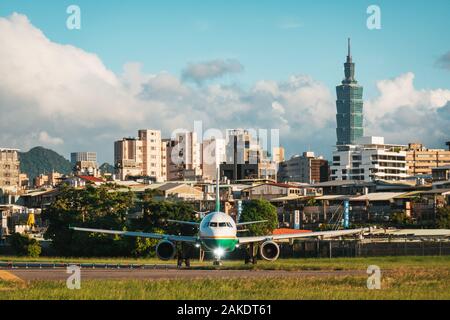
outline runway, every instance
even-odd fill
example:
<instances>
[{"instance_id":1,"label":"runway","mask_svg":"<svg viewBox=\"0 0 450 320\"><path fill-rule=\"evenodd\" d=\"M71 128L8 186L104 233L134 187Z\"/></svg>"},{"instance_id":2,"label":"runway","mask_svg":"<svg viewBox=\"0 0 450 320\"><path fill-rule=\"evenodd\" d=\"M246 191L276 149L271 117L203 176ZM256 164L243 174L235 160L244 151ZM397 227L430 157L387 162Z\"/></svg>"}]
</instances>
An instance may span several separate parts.
<instances>
[{"instance_id":1,"label":"runway","mask_svg":"<svg viewBox=\"0 0 450 320\"><path fill-rule=\"evenodd\" d=\"M151 270L145 269L123 270L119 269L115 270L109 269L105 270L93 269L81 269L81 278L87 280L153 280L176 279L203 279L207 278L211 279L230 278L280 278L291 277L295 278L308 277L321 277L344 276L366 275L365 271L358 270L338 271L294 271L272 270L211 270L173 269L162 270L160 269ZM4 271L24 281L48 280L59 281L65 281L70 276L65 269L17 269Z\"/></svg>"}]
</instances>

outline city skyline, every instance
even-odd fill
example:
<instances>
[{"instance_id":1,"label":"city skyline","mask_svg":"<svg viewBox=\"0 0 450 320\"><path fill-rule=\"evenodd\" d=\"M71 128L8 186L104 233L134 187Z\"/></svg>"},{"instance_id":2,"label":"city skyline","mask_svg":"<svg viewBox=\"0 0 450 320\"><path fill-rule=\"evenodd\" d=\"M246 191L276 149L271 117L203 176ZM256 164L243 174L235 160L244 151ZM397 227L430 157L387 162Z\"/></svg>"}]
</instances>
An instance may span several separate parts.
<instances>
[{"instance_id":1,"label":"city skyline","mask_svg":"<svg viewBox=\"0 0 450 320\"><path fill-rule=\"evenodd\" d=\"M160 30L179 15L160 3L155 4L150 11L145 3L122 13L124 22L148 13L149 19L134 19L140 23L108 29L105 17L121 14L121 6L115 3L102 8L79 0L82 16L82 29L78 31L65 29L66 1L56 5L44 1L37 6L29 3L5 1L0 8L0 38L5 45L0 48L1 70L8 75L0 80L0 111L5 115L0 122L2 129L1 146L26 150L38 144L53 149L67 157L75 150L90 150L98 152L99 162L112 162L114 141L133 134L136 130L144 128L162 130L164 138L177 128L191 129L195 120L202 120L207 128L280 128L280 141L288 157L310 149L329 158L336 140L335 99L334 86L342 80L342 63L345 58L347 37L352 37L353 58L358 61L358 81L365 89L364 126L367 135L385 136L388 143L421 142L431 148L444 148L450 125L450 83L445 41L438 42L433 36L436 28L449 24L444 14L449 2L437 1L433 8L424 8L423 3L392 4L380 0L383 20L382 30L369 30L365 27L367 2L360 1L345 12L334 4L325 2L317 7L287 2L272 14L265 27L271 30L264 39L254 38L255 47L280 37L279 49L255 52L242 42L251 39L254 32L261 34L261 21L243 19L250 9L248 5L237 5L236 23L246 30L235 42L229 37L237 28L218 20L211 24L194 23L201 17L214 17L213 6L197 6L203 9L199 15L193 15L185 29L178 34L173 29L180 25L179 21L165 32L168 41L161 41L152 49L142 40L142 32L148 30L148 40L160 39L155 34L155 28ZM312 30L317 24L311 22L306 13L316 16L323 14L322 23L334 13L344 19L335 29L323 27L320 32ZM186 55L182 58L174 48L174 41L190 33L195 49L182 50ZM406 17L420 11L431 27L415 26ZM273 3L265 1L260 9L261 17L266 16ZM394 34L409 35L401 46L395 45ZM217 34L226 35L223 45L217 41L206 42ZM232 5L217 4L215 8L231 9ZM112 48L113 34L117 34L116 46ZM155 19L155 12L167 14ZM188 9L179 3L180 12ZM166 50L167 56L161 57L162 50ZM414 54L405 54L414 47ZM153 28L145 28L153 22Z\"/></svg>"}]
</instances>

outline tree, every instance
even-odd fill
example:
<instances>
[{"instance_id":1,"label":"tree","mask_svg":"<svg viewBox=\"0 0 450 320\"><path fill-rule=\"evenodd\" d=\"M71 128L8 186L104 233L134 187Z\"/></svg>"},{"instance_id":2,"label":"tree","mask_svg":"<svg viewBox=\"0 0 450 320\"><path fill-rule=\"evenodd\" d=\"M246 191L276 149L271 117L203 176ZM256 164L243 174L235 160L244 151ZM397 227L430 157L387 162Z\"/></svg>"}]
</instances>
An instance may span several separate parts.
<instances>
[{"instance_id":1,"label":"tree","mask_svg":"<svg viewBox=\"0 0 450 320\"><path fill-rule=\"evenodd\" d=\"M146 198L144 195L142 206L143 215L141 219L136 219L133 223L134 228L148 232L157 232L163 230L167 233L174 234L193 235L197 232L197 228L193 226L183 224L171 223L166 222L168 219L184 221L194 221L196 220L194 208L191 205L184 202L164 201L158 201L151 198Z\"/></svg>"},{"instance_id":2,"label":"tree","mask_svg":"<svg viewBox=\"0 0 450 320\"><path fill-rule=\"evenodd\" d=\"M57 198L43 213L43 219L50 223L44 238L52 240L52 245L60 255L85 256L102 256L125 255L131 252L129 241L125 241L120 237L113 237L101 234L78 232L69 229L69 226L122 230L126 229L128 211L134 207L134 195L131 191L125 192L119 191L117 186L111 185L105 185L98 187L88 186L82 190L64 186Z\"/></svg>"},{"instance_id":3,"label":"tree","mask_svg":"<svg viewBox=\"0 0 450 320\"><path fill-rule=\"evenodd\" d=\"M80 232L71 230L68 226L113 230L127 230L157 233L165 233L189 235L194 235L197 230L191 226L169 223L167 219L191 221L195 219L194 211L191 205L181 202L159 201L155 200L156 196L161 195L159 191L149 190L145 191L138 199L131 191L121 192L116 185L109 184L98 187L89 186L84 189L77 189L69 187L64 187L55 201L43 212L43 219L49 221L49 226L45 234L46 239L52 239L52 245L59 255L68 256L154 256L154 248L159 240L141 238L114 236L97 233ZM142 217L129 219L127 214L131 211L136 212L142 212Z\"/></svg>"},{"instance_id":4,"label":"tree","mask_svg":"<svg viewBox=\"0 0 450 320\"><path fill-rule=\"evenodd\" d=\"M264 223L254 224L247 226L250 235L258 236L272 234L274 229L278 227L278 220L277 211L276 207L266 200L262 199L257 199L244 203L243 211L241 217L241 222L245 222L266 220L268 221Z\"/></svg>"},{"instance_id":5,"label":"tree","mask_svg":"<svg viewBox=\"0 0 450 320\"><path fill-rule=\"evenodd\" d=\"M41 253L41 247L39 242L35 239L29 237L29 236L18 233L13 233L9 238L11 246L17 255L26 256L34 258L39 257Z\"/></svg>"},{"instance_id":6,"label":"tree","mask_svg":"<svg viewBox=\"0 0 450 320\"><path fill-rule=\"evenodd\" d=\"M445 229L450 229L450 206L445 206L447 207L439 208L438 211L437 220L437 224L438 228Z\"/></svg>"}]
</instances>

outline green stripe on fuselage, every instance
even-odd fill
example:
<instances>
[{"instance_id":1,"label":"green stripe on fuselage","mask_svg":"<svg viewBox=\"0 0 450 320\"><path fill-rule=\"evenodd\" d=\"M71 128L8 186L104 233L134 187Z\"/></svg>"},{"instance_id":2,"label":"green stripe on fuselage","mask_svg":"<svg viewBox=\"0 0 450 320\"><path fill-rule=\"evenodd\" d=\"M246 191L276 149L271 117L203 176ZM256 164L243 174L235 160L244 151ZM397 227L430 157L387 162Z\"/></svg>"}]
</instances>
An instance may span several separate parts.
<instances>
[{"instance_id":1,"label":"green stripe on fuselage","mask_svg":"<svg viewBox=\"0 0 450 320\"><path fill-rule=\"evenodd\" d=\"M236 238L202 238L201 241L206 252L207 251L212 251L218 248L222 248L224 250L228 252L231 252L235 250L236 246L238 243L238 239Z\"/></svg>"}]
</instances>

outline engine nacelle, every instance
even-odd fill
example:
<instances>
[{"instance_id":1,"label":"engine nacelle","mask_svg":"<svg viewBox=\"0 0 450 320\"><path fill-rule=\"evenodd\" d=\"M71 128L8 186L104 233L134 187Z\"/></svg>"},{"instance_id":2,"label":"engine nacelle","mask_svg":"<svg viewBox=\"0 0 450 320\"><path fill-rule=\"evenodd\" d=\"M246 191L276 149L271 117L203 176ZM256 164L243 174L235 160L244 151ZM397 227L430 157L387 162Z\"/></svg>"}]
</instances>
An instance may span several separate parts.
<instances>
[{"instance_id":1,"label":"engine nacelle","mask_svg":"<svg viewBox=\"0 0 450 320\"><path fill-rule=\"evenodd\" d=\"M175 244L169 241L165 240L161 241L160 241L156 247L156 253L159 259L166 261L173 259L176 253L176 249Z\"/></svg>"},{"instance_id":2,"label":"engine nacelle","mask_svg":"<svg viewBox=\"0 0 450 320\"><path fill-rule=\"evenodd\" d=\"M267 241L263 243L262 243L259 250L260 256L265 260L270 261L274 261L278 259L280 253L280 249L278 244L272 241Z\"/></svg>"}]
</instances>

